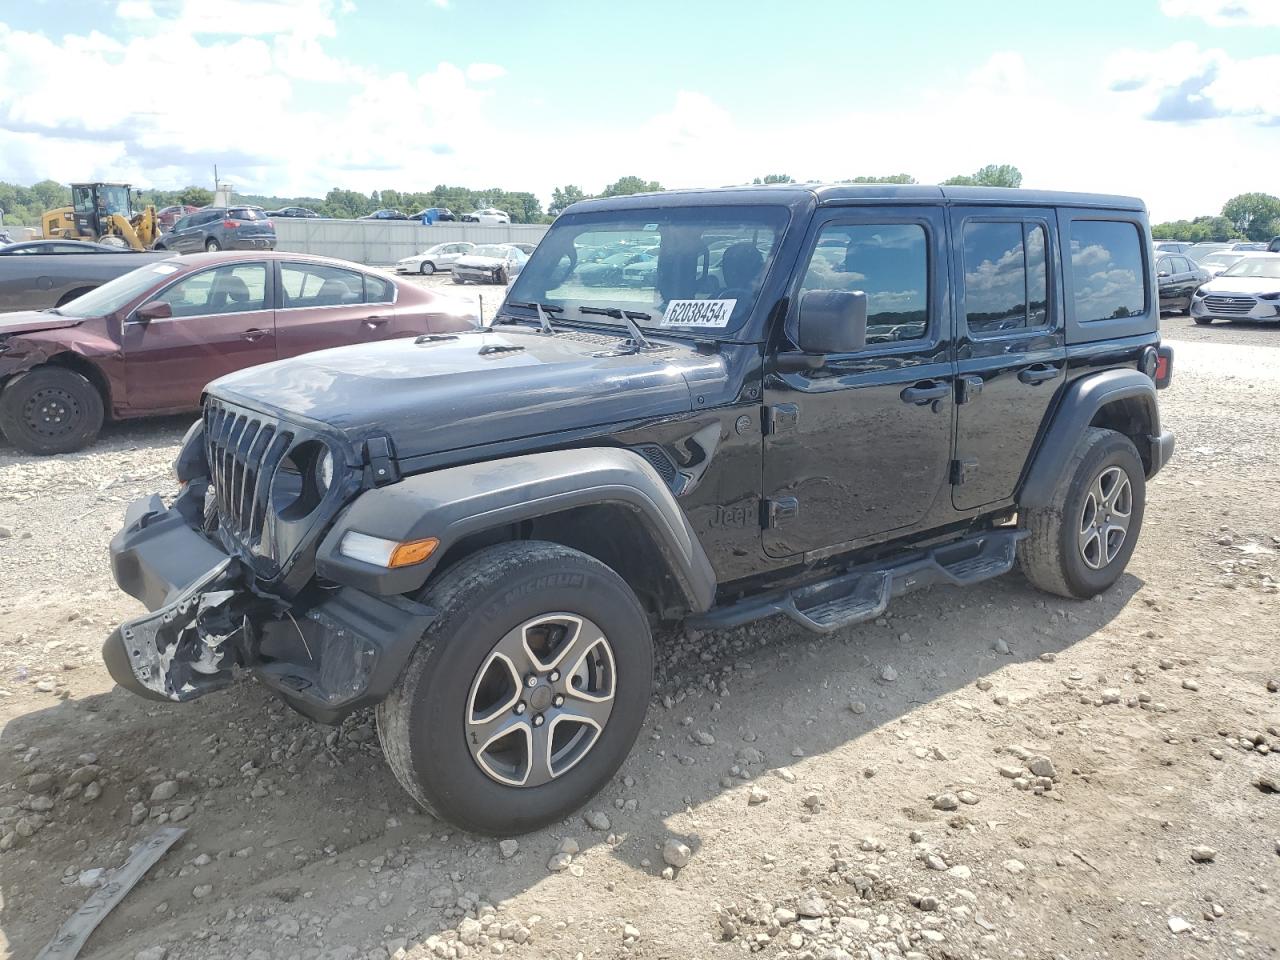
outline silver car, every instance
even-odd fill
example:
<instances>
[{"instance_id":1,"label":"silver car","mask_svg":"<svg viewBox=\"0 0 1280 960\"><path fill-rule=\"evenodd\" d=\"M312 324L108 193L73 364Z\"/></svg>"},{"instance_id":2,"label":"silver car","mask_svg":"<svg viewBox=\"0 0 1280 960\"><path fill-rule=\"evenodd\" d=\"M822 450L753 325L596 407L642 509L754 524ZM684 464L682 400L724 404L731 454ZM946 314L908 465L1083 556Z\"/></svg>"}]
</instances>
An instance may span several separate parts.
<instances>
[{"instance_id":1,"label":"silver car","mask_svg":"<svg viewBox=\"0 0 1280 960\"><path fill-rule=\"evenodd\" d=\"M450 272L458 259L472 252L475 245L469 242L445 242L433 245L417 255L398 261L395 268L397 273L416 273L427 275L437 272Z\"/></svg>"},{"instance_id":2,"label":"silver car","mask_svg":"<svg viewBox=\"0 0 1280 960\"><path fill-rule=\"evenodd\" d=\"M453 279L455 283L473 282L506 284L516 277L528 260L528 256L513 244L487 244L477 246L470 254L459 259L454 268Z\"/></svg>"}]
</instances>

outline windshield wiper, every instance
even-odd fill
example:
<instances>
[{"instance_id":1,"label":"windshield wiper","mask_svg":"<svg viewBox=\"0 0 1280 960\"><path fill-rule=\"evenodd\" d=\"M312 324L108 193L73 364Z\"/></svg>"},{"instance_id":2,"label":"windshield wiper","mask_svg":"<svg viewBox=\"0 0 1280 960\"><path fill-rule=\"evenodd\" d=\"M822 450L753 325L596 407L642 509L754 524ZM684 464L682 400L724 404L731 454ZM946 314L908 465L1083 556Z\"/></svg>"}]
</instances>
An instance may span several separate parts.
<instances>
[{"instance_id":1,"label":"windshield wiper","mask_svg":"<svg viewBox=\"0 0 1280 960\"><path fill-rule=\"evenodd\" d=\"M564 312L564 308L558 305L533 302L509 302L509 306L536 310L542 333L547 334L554 334L554 329L547 314L559 312Z\"/></svg>"},{"instance_id":2,"label":"windshield wiper","mask_svg":"<svg viewBox=\"0 0 1280 960\"><path fill-rule=\"evenodd\" d=\"M603 308L588 306L579 306L579 313L607 316L613 319L621 319L626 323L632 340L639 349L651 349L652 345L644 335L641 329L635 321L637 319L648 321L653 318L649 313L635 311L627 311L616 308Z\"/></svg>"}]
</instances>

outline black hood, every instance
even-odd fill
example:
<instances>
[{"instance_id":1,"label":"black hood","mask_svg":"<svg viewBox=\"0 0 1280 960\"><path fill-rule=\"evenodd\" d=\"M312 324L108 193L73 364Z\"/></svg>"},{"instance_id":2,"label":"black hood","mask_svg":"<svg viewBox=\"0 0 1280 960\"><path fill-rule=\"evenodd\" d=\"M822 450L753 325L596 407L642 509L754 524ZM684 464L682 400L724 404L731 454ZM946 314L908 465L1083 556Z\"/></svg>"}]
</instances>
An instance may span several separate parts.
<instances>
[{"instance_id":1,"label":"black hood","mask_svg":"<svg viewBox=\"0 0 1280 960\"><path fill-rule=\"evenodd\" d=\"M678 340L659 341L660 349L635 353L621 337L571 329L548 336L533 329L511 326L494 332L478 331L428 338L393 340L321 351L244 370L211 383L207 392L228 402L337 428L355 444L372 435L390 435L400 459L599 425L687 413L695 407L690 382L710 385L725 378L723 358Z\"/></svg>"}]
</instances>

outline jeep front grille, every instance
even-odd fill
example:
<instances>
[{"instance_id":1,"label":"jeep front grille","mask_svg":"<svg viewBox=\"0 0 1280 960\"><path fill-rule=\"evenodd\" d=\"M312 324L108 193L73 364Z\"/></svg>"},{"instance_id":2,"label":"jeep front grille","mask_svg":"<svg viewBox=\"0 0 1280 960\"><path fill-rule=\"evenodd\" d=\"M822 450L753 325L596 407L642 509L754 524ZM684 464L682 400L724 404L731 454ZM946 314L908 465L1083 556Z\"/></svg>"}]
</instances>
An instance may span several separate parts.
<instances>
[{"instance_id":1,"label":"jeep front grille","mask_svg":"<svg viewBox=\"0 0 1280 960\"><path fill-rule=\"evenodd\" d=\"M262 535L272 480L276 467L291 445L294 436L258 414L240 410L211 397L206 400L204 415L206 451L220 525L251 549L257 545Z\"/></svg>"},{"instance_id":2,"label":"jeep front grille","mask_svg":"<svg viewBox=\"0 0 1280 960\"><path fill-rule=\"evenodd\" d=\"M1236 316L1243 316L1249 314L1257 304L1256 298L1249 296L1233 296L1211 295L1205 297L1204 303L1209 312L1216 314Z\"/></svg>"}]
</instances>

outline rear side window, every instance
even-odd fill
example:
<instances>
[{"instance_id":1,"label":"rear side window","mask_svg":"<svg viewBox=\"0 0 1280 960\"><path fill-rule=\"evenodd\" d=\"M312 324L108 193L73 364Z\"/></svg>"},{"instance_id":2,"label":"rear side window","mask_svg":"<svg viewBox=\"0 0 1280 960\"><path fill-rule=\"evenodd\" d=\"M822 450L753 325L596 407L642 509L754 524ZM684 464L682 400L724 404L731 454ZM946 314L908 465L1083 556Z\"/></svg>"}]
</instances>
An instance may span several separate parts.
<instances>
[{"instance_id":1,"label":"rear side window","mask_svg":"<svg viewBox=\"0 0 1280 960\"><path fill-rule=\"evenodd\" d=\"M966 323L970 332L979 335L1043 326L1047 320L1047 280L1044 227L1038 224L1018 222L992 222L970 221L964 226L963 243Z\"/></svg>"},{"instance_id":2,"label":"rear side window","mask_svg":"<svg viewBox=\"0 0 1280 960\"><path fill-rule=\"evenodd\" d=\"M924 228L918 224L832 224L823 226L801 285L800 294L813 290L864 291L868 301L867 344L920 339L926 336L928 316L928 259L927 238Z\"/></svg>"},{"instance_id":3,"label":"rear side window","mask_svg":"<svg viewBox=\"0 0 1280 960\"><path fill-rule=\"evenodd\" d=\"M357 304L362 301L363 275L357 272L321 264L286 263L281 265L281 282L285 307L321 307Z\"/></svg>"},{"instance_id":4,"label":"rear side window","mask_svg":"<svg viewBox=\"0 0 1280 960\"><path fill-rule=\"evenodd\" d=\"M391 302L394 298L394 286L390 280L365 274L365 303L376 303Z\"/></svg>"},{"instance_id":5,"label":"rear side window","mask_svg":"<svg viewBox=\"0 0 1280 960\"><path fill-rule=\"evenodd\" d=\"M1076 320L1083 323L1143 315L1147 308L1144 268L1139 230L1135 224L1123 221L1075 220L1070 224L1070 243L1073 296Z\"/></svg>"}]
</instances>

